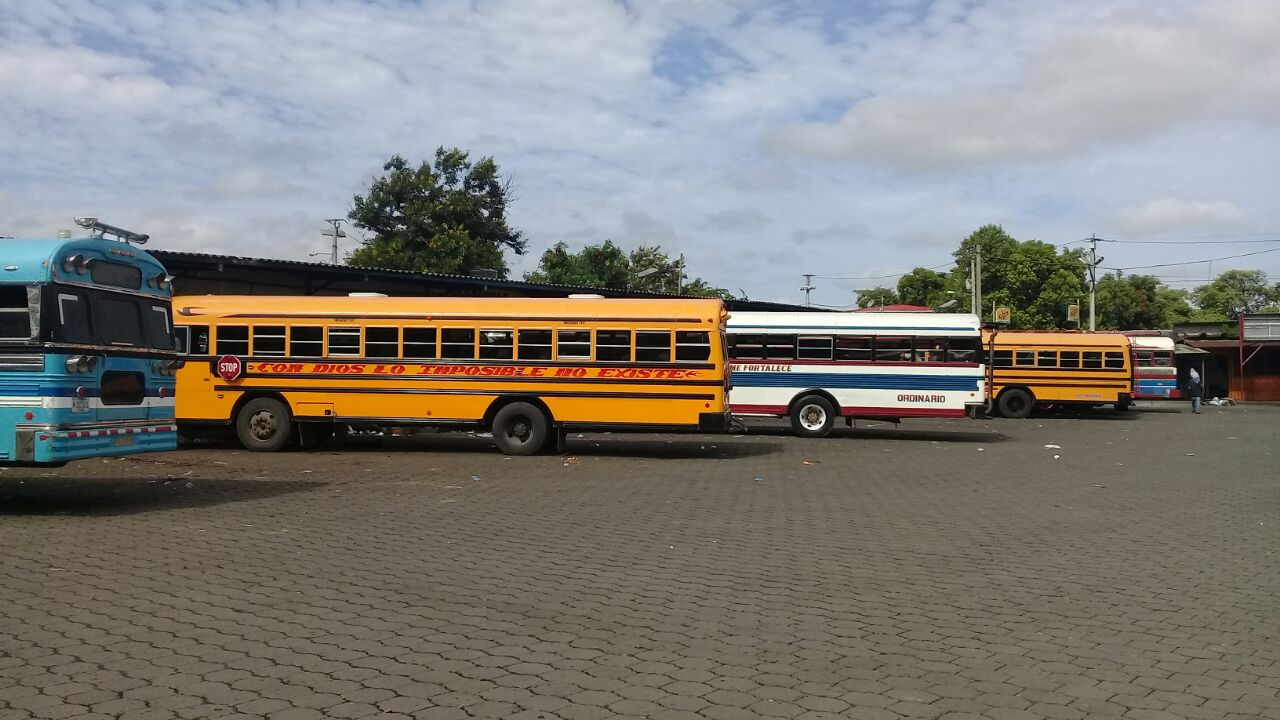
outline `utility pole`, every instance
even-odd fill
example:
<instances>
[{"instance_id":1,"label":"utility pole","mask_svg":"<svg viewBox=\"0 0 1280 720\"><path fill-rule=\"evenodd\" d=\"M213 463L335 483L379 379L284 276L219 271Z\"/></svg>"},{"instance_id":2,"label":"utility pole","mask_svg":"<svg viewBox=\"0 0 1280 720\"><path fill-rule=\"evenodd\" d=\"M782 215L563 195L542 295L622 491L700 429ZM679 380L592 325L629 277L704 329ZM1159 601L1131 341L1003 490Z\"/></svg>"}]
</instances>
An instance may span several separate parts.
<instances>
[{"instance_id":1,"label":"utility pole","mask_svg":"<svg viewBox=\"0 0 1280 720\"><path fill-rule=\"evenodd\" d=\"M332 228L327 230L322 231L322 236L331 237L332 241L330 257L330 262L335 265L339 264L339 249L338 242L339 238L344 238L347 234L339 227L346 220L342 218L331 218L324 221L331 224ZM312 256L319 255L322 253L311 253Z\"/></svg>"},{"instance_id":2,"label":"utility pole","mask_svg":"<svg viewBox=\"0 0 1280 720\"><path fill-rule=\"evenodd\" d=\"M804 274L805 281L803 286L800 288L805 294L805 306L811 306L810 294L812 290L816 289L812 283L813 274Z\"/></svg>"},{"instance_id":3,"label":"utility pole","mask_svg":"<svg viewBox=\"0 0 1280 720\"><path fill-rule=\"evenodd\" d=\"M1098 238L1092 235L1089 239L1090 243L1089 260L1087 264L1089 274L1090 286L1090 300L1089 307L1090 321L1089 328L1091 332L1096 331L1096 287L1097 281L1096 274L1097 268L1104 258L1098 257L1096 253Z\"/></svg>"}]
</instances>

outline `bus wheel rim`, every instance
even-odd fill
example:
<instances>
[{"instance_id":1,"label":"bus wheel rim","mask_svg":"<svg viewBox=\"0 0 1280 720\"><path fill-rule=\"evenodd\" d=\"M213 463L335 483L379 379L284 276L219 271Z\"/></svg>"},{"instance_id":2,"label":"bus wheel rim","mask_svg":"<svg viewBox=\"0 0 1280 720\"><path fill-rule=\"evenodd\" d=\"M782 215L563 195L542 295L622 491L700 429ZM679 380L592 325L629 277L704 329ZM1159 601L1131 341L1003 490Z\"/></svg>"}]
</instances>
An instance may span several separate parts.
<instances>
[{"instance_id":1,"label":"bus wheel rim","mask_svg":"<svg viewBox=\"0 0 1280 720\"><path fill-rule=\"evenodd\" d=\"M265 410L260 410L252 415L250 419L250 429L255 438L264 440L270 438L275 434L277 427L276 416L272 413Z\"/></svg>"},{"instance_id":2,"label":"bus wheel rim","mask_svg":"<svg viewBox=\"0 0 1280 720\"><path fill-rule=\"evenodd\" d=\"M826 421L826 413L820 406L811 404L803 406L799 414L800 420L803 427L808 430L817 430L824 426Z\"/></svg>"},{"instance_id":3,"label":"bus wheel rim","mask_svg":"<svg viewBox=\"0 0 1280 720\"><path fill-rule=\"evenodd\" d=\"M508 427L506 434L509 439L522 443L527 442L531 435L531 424L527 418L521 417L516 417Z\"/></svg>"}]
</instances>

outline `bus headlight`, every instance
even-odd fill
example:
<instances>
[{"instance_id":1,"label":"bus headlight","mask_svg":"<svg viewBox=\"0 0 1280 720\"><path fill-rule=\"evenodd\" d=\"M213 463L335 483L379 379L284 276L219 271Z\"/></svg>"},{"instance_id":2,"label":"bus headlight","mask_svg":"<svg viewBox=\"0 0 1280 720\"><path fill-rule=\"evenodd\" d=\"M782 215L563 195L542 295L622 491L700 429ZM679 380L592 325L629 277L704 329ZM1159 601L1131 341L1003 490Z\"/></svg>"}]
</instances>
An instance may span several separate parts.
<instances>
[{"instance_id":1,"label":"bus headlight","mask_svg":"<svg viewBox=\"0 0 1280 720\"><path fill-rule=\"evenodd\" d=\"M97 368L97 357L80 355L68 357L66 361L66 367L68 372L80 373L89 372Z\"/></svg>"}]
</instances>

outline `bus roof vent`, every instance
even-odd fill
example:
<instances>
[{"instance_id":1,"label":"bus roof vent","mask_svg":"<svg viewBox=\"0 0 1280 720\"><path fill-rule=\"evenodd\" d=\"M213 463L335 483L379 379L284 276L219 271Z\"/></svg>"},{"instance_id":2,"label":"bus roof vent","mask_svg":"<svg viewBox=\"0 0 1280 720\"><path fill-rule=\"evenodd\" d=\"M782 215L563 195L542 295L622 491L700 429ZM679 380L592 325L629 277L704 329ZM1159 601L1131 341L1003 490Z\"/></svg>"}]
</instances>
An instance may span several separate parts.
<instances>
[{"instance_id":1,"label":"bus roof vent","mask_svg":"<svg viewBox=\"0 0 1280 720\"><path fill-rule=\"evenodd\" d=\"M383 293L373 292L351 292L347 295L350 297L388 297L388 295Z\"/></svg>"},{"instance_id":2,"label":"bus roof vent","mask_svg":"<svg viewBox=\"0 0 1280 720\"><path fill-rule=\"evenodd\" d=\"M604 295L596 294L584 293L586 294L572 294L568 295L568 299L604 299Z\"/></svg>"}]
</instances>

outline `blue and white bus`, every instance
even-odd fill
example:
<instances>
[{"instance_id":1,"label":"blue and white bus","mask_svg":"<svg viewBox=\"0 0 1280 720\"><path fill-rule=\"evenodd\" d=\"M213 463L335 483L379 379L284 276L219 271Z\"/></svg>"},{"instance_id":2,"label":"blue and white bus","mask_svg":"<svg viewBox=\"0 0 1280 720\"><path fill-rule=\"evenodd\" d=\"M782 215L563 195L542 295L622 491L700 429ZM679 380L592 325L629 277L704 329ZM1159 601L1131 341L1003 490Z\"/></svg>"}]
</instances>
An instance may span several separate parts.
<instances>
[{"instance_id":1,"label":"blue and white bus","mask_svg":"<svg viewBox=\"0 0 1280 720\"><path fill-rule=\"evenodd\" d=\"M86 218L77 218L77 223L89 230L89 237L49 239L0 239L0 465L61 465L77 459L176 449L174 397L176 371L180 364L175 347L171 313L171 279L157 260L136 246L148 238Z\"/></svg>"},{"instance_id":2,"label":"blue and white bus","mask_svg":"<svg viewBox=\"0 0 1280 720\"><path fill-rule=\"evenodd\" d=\"M830 432L837 417L891 420L914 417L977 417L985 412L987 383L979 317L967 314L904 313L733 312L727 324L731 378L730 402L732 414L789 417L798 436L823 437Z\"/></svg>"}]
</instances>

